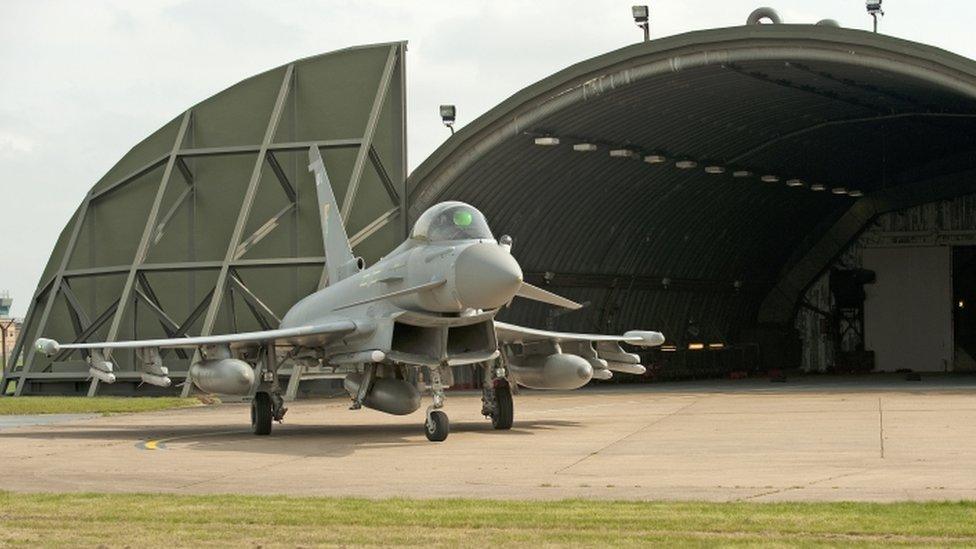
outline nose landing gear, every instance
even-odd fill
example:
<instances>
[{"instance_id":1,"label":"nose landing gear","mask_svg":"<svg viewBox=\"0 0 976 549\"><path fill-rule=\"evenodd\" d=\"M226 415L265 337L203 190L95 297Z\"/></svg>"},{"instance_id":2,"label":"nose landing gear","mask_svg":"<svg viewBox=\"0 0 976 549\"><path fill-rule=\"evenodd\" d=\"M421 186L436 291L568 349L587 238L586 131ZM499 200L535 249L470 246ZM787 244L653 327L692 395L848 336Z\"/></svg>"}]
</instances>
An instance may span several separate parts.
<instances>
[{"instance_id":1,"label":"nose landing gear","mask_svg":"<svg viewBox=\"0 0 976 549\"><path fill-rule=\"evenodd\" d=\"M435 442L440 442L446 439L450 430L449 420L447 414L440 410L429 410L427 416L425 423L425 433L428 440Z\"/></svg>"},{"instance_id":2,"label":"nose landing gear","mask_svg":"<svg viewBox=\"0 0 976 549\"><path fill-rule=\"evenodd\" d=\"M433 398L433 403L427 410L425 425L425 432L426 436L429 441L438 442L444 441L448 436L450 429L449 420L447 414L439 409L443 407L444 399L444 386L441 379L441 374L439 368L430 368L431 389Z\"/></svg>"}]
</instances>

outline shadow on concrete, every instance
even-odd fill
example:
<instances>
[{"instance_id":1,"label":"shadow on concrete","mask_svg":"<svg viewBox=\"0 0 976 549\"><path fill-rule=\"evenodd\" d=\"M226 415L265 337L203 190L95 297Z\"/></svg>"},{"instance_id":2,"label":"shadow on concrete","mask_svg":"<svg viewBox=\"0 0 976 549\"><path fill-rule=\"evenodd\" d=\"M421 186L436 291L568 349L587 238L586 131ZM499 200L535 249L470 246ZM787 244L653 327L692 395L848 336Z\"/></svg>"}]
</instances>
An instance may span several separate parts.
<instances>
[{"instance_id":1,"label":"shadow on concrete","mask_svg":"<svg viewBox=\"0 0 976 549\"><path fill-rule=\"evenodd\" d=\"M254 436L247 424L233 423L199 426L174 426L165 428L118 424L60 429L46 429L33 432L0 432L0 445L5 439L102 441L107 442L128 442L140 448L147 440L159 441L161 448L147 453L177 453L187 451L254 453L281 456L308 457L343 457L365 449L425 446L435 444L450 444L452 438L443 443L433 443L425 439L422 423L400 424L324 425L290 424L275 424L271 436ZM526 437L541 431L580 426L576 421L549 420L516 421L512 429L505 431L494 430L488 420L482 422L451 422L451 437L467 434L488 437L505 436Z\"/></svg>"}]
</instances>

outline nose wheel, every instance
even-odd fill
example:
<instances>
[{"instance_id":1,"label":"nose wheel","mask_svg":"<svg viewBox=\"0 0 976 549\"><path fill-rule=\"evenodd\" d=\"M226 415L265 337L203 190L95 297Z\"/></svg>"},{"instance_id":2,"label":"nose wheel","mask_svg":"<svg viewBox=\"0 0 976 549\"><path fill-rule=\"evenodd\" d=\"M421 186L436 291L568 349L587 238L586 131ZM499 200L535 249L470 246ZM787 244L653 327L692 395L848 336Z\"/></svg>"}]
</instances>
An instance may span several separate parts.
<instances>
[{"instance_id":1,"label":"nose wheel","mask_svg":"<svg viewBox=\"0 0 976 549\"><path fill-rule=\"evenodd\" d=\"M425 425L425 433L428 440L436 442L444 441L448 436L450 429L449 419L445 412L438 410L433 410L428 413Z\"/></svg>"}]
</instances>

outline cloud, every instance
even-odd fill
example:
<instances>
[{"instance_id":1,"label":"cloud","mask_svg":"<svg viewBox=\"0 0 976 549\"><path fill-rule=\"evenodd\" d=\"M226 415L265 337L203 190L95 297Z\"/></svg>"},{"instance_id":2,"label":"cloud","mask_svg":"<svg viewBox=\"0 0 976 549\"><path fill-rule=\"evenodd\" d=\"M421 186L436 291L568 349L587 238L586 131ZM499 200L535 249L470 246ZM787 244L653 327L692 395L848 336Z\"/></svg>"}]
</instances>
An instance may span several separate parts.
<instances>
[{"instance_id":1,"label":"cloud","mask_svg":"<svg viewBox=\"0 0 976 549\"><path fill-rule=\"evenodd\" d=\"M0 155L15 155L27 153L31 153L35 147L35 142L28 137L7 131L0 130Z\"/></svg>"}]
</instances>

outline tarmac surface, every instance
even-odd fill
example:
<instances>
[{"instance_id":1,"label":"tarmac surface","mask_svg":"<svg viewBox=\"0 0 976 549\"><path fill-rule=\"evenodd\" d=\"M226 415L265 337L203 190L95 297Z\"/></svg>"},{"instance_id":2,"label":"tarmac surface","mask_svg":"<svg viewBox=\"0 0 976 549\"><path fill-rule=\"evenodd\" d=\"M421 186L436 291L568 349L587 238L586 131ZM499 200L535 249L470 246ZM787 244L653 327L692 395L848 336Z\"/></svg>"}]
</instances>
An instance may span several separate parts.
<instances>
[{"instance_id":1,"label":"tarmac surface","mask_svg":"<svg viewBox=\"0 0 976 549\"><path fill-rule=\"evenodd\" d=\"M266 493L270 494L554 499L572 497L730 501L831 500L891 501L976 499L976 377L907 382L897 378L788 382L749 381L620 386L559 393L525 392L515 398L516 420L512 431L495 431L480 415L480 393L449 393L445 409L451 417L451 436L443 443L429 443L422 432L423 410L401 418L369 410L349 411L346 399L298 401L269 438L250 435L248 407L238 404L86 419L0 429L0 489L20 491L168 492L173 493Z\"/></svg>"}]
</instances>

